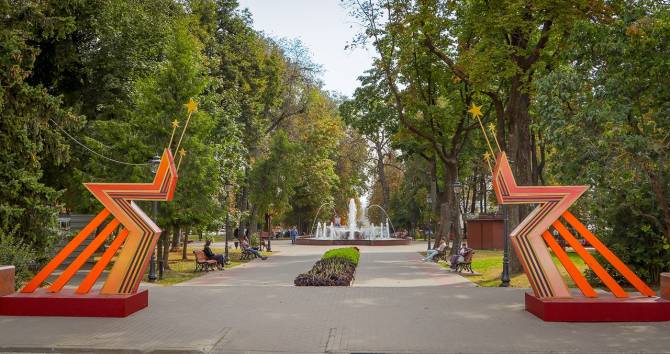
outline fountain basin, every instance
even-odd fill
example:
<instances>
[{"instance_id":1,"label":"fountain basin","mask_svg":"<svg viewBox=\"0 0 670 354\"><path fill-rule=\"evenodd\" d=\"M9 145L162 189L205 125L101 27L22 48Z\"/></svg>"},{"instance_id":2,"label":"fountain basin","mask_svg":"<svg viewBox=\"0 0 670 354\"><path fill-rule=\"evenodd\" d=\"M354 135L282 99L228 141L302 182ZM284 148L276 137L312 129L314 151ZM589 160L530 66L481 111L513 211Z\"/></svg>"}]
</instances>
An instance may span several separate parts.
<instances>
[{"instance_id":1,"label":"fountain basin","mask_svg":"<svg viewBox=\"0 0 670 354\"><path fill-rule=\"evenodd\" d=\"M338 239L320 239L309 237L305 237L296 239L296 244L301 245L327 246L334 245L368 246L392 246L409 245L412 241L408 239L396 239L392 238L382 239L375 239L371 240L367 239L356 239L352 240Z\"/></svg>"},{"instance_id":2,"label":"fountain basin","mask_svg":"<svg viewBox=\"0 0 670 354\"><path fill-rule=\"evenodd\" d=\"M370 223L365 214L365 209L359 224L357 216L358 214L355 201L352 197L349 201L349 212L347 216L348 221L347 226L339 225L339 217L333 222L328 223L320 221L316 222L319 215L322 205L317 212L310 232L316 231L308 236L296 239L296 243L302 245L341 245L364 246L379 246L410 245L410 240L389 237L396 232L391 233L392 225L385 210L377 205L383 211L387 217L386 222L381 222L377 225Z\"/></svg>"}]
</instances>

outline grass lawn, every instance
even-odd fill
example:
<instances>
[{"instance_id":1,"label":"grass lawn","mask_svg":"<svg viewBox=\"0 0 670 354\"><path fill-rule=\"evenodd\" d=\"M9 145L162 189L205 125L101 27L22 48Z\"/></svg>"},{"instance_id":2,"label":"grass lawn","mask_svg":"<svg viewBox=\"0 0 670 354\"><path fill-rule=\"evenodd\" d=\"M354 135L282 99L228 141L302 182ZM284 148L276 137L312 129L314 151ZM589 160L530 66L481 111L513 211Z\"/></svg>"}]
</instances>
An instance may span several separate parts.
<instances>
[{"instance_id":1,"label":"grass lawn","mask_svg":"<svg viewBox=\"0 0 670 354\"><path fill-rule=\"evenodd\" d=\"M500 277L502 270L502 266L503 250L476 250L473 258L472 265L473 270L477 273L481 273L481 275L468 276L468 279L483 287L496 287L500 285ZM510 287L531 288L528 279L524 273L511 276ZM569 287L575 287L574 283L558 260L554 254L550 252L554 262L557 265L560 272ZM581 258L575 252L568 252L569 257L578 269L583 272L587 267ZM449 268L449 264L444 262L438 264L444 268Z\"/></svg>"},{"instance_id":2,"label":"grass lawn","mask_svg":"<svg viewBox=\"0 0 670 354\"><path fill-rule=\"evenodd\" d=\"M195 262L193 252L196 249L202 249L202 247L187 247L187 260L182 260L182 254L181 250L174 252L170 252L169 259L169 264L170 270L164 272L163 280L158 280L154 283L162 285L173 285L207 274L203 271L195 272ZM251 260L240 260L241 253L240 249L229 248L230 264L225 267L226 270L250 261ZM219 253L224 254L224 248L214 248L213 246L212 251L217 254ZM260 253L266 256L271 255L278 252L269 253L265 252ZM143 281L148 281L148 275L145 274Z\"/></svg>"}]
</instances>

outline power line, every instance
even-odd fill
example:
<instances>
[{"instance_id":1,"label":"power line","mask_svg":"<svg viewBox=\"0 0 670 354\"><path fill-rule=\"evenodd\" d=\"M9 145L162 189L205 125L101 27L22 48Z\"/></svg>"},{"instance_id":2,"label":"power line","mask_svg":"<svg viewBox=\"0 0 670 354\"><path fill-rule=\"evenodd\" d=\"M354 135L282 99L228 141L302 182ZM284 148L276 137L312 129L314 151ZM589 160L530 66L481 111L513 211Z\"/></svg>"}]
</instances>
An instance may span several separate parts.
<instances>
[{"instance_id":1,"label":"power line","mask_svg":"<svg viewBox=\"0 0 670 354\"><path fill-rule=\"evenodd\" d=\"M137 166L142 166L149 165L149 163L133 163L121 161L105 156L93 150L78 140L70 134L57 123L53 119L49 119L56 127L72 140L79 145L89 152L102 158L106 160L120 164L126 165Z\"/></svg>"}]
</instances>

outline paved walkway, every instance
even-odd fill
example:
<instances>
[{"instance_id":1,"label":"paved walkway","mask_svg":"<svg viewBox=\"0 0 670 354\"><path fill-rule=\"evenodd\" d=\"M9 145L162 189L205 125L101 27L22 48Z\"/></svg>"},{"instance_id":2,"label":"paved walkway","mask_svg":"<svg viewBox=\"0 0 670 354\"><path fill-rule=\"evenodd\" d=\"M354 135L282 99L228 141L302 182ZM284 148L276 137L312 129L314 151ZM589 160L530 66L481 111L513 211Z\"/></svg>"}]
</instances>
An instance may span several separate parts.
<instances>
[{"instance_id":1,"label":"paved walkway","mask_svg":"<svg viewBox=\"0 0 670 354\"><path fill-rule=\"evenodd\" d=\"M460 275L446 272L434 263L421 261L419 253L426 246L420 242L407 246L395 246L379 247L361 246L361 259L355 275L354 287L401 287L434 286L450 285L474 287L473 283ZM332 248L337 248L342 246L312 246L292 245L286 241L273 242L273 250L277 251L266 260L257 260L220 272L213 272L178 285L178 286L292 286L296 275L308 271L324 252Z\"/></svg>"},{"instance_id":2,"label":"paved walkway","mask_svg":"<svg viewBox=\"0 0 670 354\"><path fill-rule=\"evenodd\" d=\"M264 262L260 260L222 272L215 272L181 286L150 288L150 307L125 319L77 318L0 317L0 351L65 352L107 352L318 353L376 352L381 353L459 353L578 352L601 353L641 352L670 353L670 323L615 323L595 324L545 323L523 310L523 289L481 288L469 286L456 275L445 273L434 265L417 262L419 246L389 249L362 249L363 254L354 287L297 287L289 286L297 272L306 271L325 249L320 247L277 245L281 252ZM394 281L411 280L412 276L421 277L412 287L389 287ZM385 268L384 264L400 271L398 278Z\"/></svg>"},{"instance_id":3,"label":"paved walkway","mask_svg":"<svg viewBox=\"0 0 670 354\"><path fill-rule=\"evenodd\" d=\"M424 249L425 244L416 244L411 246L399 248L388 247L380 248L370 247L362 249L361 256L354 283L354 287L410 287L443 286L447 285L456 286L474 287L475 285L465 278L457 274L447 272L432 262L423 262L418 252Z\"/></svg>"}]
</instances>

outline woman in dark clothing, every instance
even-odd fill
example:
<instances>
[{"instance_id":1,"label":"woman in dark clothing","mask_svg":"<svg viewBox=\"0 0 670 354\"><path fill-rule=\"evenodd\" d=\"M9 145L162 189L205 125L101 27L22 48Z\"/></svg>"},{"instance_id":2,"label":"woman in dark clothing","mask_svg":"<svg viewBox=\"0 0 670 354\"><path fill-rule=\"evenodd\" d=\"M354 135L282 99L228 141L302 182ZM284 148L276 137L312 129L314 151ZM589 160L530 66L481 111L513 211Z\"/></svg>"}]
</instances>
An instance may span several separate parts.
<instances>
[{"instance_id":1,"label":"woman in dark clothing","mask_svg":"<svg viewBox=\"0 0 670 354\"><path fill-rule=\"evenodd\" d=\"M204 247L204 252L205 256L209 259L216 260L218 264L218 266L219 264L223 270L224 268L225 262L225 258L223 254L214 254L210 247L211 243L211 240L207 240Z\"/></svg>"}]
</instances>

